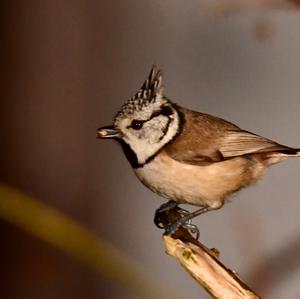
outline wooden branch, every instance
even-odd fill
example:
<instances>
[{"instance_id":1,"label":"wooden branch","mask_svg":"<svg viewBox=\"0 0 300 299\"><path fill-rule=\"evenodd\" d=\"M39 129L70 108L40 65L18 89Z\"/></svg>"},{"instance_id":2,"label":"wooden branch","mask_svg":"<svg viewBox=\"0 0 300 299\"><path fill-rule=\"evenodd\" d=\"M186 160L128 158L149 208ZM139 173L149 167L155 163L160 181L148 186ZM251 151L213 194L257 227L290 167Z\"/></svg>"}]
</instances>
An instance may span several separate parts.
<instances>
[{"instance_id":1,"label":"wooden branch","mask_svg":"<svg viewBox=\"0 0 300 299\"><path fill-rule=\"evenodd\" d=\"M218 258L219 252L215 249L209 249L198 241L193 238L189 231L183 228L179 228L172 236L163 236L167 250L167 254L175 257L180 263L191 275L198 283L202 285L205 289L213 298L224 299L259 299L260 297L253 292L235 273L220 262ZM171 211L167 217L173 219L179 216L173 214L178 212Z\"/></svg>"}]
</instances>

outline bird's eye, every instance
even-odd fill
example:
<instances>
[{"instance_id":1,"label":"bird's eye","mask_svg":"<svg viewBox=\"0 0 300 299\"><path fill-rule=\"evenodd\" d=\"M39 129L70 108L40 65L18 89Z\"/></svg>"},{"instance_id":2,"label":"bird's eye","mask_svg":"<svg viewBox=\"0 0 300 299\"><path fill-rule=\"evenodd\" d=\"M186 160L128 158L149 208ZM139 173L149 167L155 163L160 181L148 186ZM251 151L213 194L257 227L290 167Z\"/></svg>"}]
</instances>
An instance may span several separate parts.
<instances>
[{"instance_id":1,"label":"bird's eye","mask_svg":"<svg viewBox=\"0 0 300 299\"><path fill-rule=\"evenodd\" d=\"M136 129L134 130L138 130L142 128L145 121L141 120L133 120L131 124L131 128Z\"/></svg>"}]
</instances>

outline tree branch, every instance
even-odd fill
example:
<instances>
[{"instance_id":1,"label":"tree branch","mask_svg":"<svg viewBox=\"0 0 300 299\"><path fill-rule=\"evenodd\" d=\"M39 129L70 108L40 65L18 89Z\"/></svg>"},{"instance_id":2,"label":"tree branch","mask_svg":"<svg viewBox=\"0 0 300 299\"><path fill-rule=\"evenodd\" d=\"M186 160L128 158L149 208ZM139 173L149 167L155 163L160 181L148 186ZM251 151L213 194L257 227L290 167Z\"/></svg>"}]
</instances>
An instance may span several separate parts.
<instances>
[{"instance_id":1,"label":"tree branch","mask_svg":"<svg viewBox=\"0 0 300 299\"><path fill-rule=\"evenodd\" d=\"M224 299L259 299L260 297L253 292L238 276L235 272L229 269L219 261L218 257L219 253L216 249L209 249L201 243L193 238L187 229L181 227L171 236L163 236L167 250L167 254L175 257L180 263L191 275L198 283L202 285L205 289L213 298ZM173 210L168 212L165 219L166 223L171 219L178 218L178 210Z\"/></svg>"}]
</instances>

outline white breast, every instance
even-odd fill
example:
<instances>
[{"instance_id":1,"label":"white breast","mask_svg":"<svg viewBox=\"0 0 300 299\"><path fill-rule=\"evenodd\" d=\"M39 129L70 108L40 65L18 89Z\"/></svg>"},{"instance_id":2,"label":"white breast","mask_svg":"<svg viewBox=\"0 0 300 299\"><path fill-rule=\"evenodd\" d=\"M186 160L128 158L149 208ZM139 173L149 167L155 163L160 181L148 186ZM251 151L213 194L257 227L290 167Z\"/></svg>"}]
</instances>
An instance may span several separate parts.
<instances>
[{"instance_id":1,"label":"white breast","mask_svg":"<svg viewBox=\"0 0 300 299\"><path fill-rule=\"evenodd\" d=\"M166 153L162 152L142 168L134 169L137 176L148 188L164 197L175 200L181 203L188 203L201 206L208 206L216 208L221 206L226 196L255 181L262 175L264 166L256 164L254 169L251 160L240 157L216 163L201 166L182 163L170 158Z\"/></svg>"}]
</instances>

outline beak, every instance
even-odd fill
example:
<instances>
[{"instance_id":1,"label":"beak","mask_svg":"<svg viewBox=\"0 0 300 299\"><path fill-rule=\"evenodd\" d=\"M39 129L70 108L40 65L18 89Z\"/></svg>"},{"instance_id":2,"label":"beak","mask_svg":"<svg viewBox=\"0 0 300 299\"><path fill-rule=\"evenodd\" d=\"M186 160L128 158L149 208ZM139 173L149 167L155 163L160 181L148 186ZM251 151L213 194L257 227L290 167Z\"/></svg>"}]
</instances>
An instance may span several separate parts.
<instances>
[{"instance_id":1,"label":"beak","mask_svg":"<svg viewBox=\"0 0 300 299\"><path fill-rule=\"evenodd\" d=\"M103 139L108 138L121 138L122 136L122 132L116 129L112 126L104 126L106 127L99 128L97 131L97 138Z\"/></svg>"}]
</instances>

